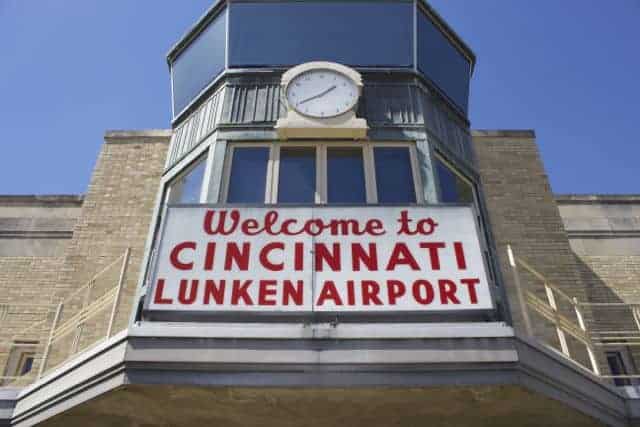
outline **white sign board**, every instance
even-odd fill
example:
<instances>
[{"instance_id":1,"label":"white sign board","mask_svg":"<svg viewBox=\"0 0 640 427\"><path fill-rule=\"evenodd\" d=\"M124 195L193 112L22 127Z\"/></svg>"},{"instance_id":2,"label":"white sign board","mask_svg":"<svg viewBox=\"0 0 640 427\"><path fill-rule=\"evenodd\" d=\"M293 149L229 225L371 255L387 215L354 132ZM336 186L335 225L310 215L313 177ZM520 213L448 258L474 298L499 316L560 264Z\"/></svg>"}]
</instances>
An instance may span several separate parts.
<instances>
[{"instance_id":1,"label":"white sign board","mask_svg":"<svg viewBox=\"0 0 640 427\"><path fill-rule=\"evenodd\" d=\"M249 208L176 206L168 209L152 276L152 287L147 304L147 310L214 313L247 312L299 313L310 312L432 312L493 308L472 210L468 207L270 207Z\"/></svg>"}]
</instances>

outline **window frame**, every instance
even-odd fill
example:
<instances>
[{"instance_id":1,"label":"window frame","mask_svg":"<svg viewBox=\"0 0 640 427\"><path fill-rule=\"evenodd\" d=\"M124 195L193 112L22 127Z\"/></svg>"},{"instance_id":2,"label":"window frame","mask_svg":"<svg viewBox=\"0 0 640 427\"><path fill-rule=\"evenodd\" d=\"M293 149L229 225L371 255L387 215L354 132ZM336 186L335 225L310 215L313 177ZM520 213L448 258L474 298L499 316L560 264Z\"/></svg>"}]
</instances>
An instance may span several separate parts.
<instances>
[{"instance_id":1,"label":"window frame","mask_svg":"<svg viewBox=\"0 0 640 427\"><path fill-rule=\"evenodd\" d=\"M206 199L208 192L209 179L207 179L210 173L209 149L206 149L190 161L177 173L171 176L163 186L165 190L164 199L164 205L170 205L182 204L171 200L171 195L174 190L175 184L189 174L199 166L202 165L204 166L202 183L201 181L200 186L199 203L203 203Z\"/></svg>"},{"instance_id":2,"label":"window frame","mask_svg":"<svg viewBox=\"0 0 640 427\"><path fill-rule=\"evenodd\" d=\"M35 373L34 369L36 365L37 348L39 345L39 341L16 341L13 342L9 351L9 355L6 361L3 376L9 382L13 381L19 378L26 377ZM26 363L29 358L33 359L31 368L27 372L23 373L22 372ZM0 381L0 385L2 385L3 381Z\"/></svg>"},{"instance_id":3,"label":"window frame","mask_svg":"<svg viewBox=\"0 0 640 427\"><path fill-rule=\"evenodd\" d=\"M472 197L473 201L471 202L475 211L478 204L478 195L476 189L476 187L471 179L458 170L458 168L454 166L452 162L448 161L440 152L434 150L434 160L439 161L466 184L469 186L472 192ZM450 202L442 202L442 188L440 180L437 172L435 169L436 165L434 165L434 176L436 180L437 184L437 198L439 204L453 204Z\"/></svg>"},{"instance_id":4,"label":"window frame","mask_svg":"<svg viewBox=\"0 0 640 427\"><path fill-rule=\"evenodd\" d=\"M374 147L408 147L416 204L424 204L424 198L420 174L418 168L416 142L384 142L362 141L269 141L267 142L229 142L226 149L222 178L221 203L227 204L233 157L235 149L245 147L262 147L269 148L269 156L266 179L264 204L278 204L278 195L280 150L284 147L314 147L316 151L316 191L313 205L334 205L328 202L328 176L327 172L328 148L337 147L362 148L366 199L365 205L378 204L377 186L375 168Z\"/></svg>"}]
</instances>

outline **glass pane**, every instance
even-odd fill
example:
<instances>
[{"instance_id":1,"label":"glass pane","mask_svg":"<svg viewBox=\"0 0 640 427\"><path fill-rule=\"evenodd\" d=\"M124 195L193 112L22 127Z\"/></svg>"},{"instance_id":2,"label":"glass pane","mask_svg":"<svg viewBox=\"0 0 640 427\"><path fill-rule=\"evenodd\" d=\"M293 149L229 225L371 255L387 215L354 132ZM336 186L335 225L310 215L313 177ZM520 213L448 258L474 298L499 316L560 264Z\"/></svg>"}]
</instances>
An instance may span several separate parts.
<instances>
[{"instance_id":1,"label":"glass pane","mask_svg":"<svg viewBox=\"0 0 640 427\"><path fill-rule=\"evenodd\" d=\"M432 22L424 13L419 12L417 25L418 55L418 69L431 80L463 111L467 112L469 90L470 68L470 63L462 54Z\"/></svg>"},{"instance_id":2,"label":"glass pane","mask_svg":"<svg viewBox=\"0 0 640 427\"><path fill-rule=\"evenodd\" d=\"M376 183L379 203L415 203L416 199L415 190L410 159L409 147L374 147L374 155L376 178Z\"/></svg>"},{"instance_id":3,"label":"glass pane","mask_svg":"<svg viewBox=\"0 0 640 427\"><path fill-rule=\"evenodd\" d=\"M471 186L466 181L461 178L442 162L436 159L435 162L440 186L441 200L439 201L446 203L473 203L473 191Z\"/></svg>"},{"instance_id":4,"label":"glass pane","mask_svg":"<svg viewBox=\"0 0 640 427\"><path fill-rule=\"evenodd\" d=\"M207 156L203 156L203 158L199 160L182 175L177 178L170 186L169 199L169 203L174 204L186 204L199 203L206 163L205 160Z\"/></svg>"},{"instance_id":5,"label":"glass pane","mask_svg":"<svg viewBox=\"0 0 640 427\"><path fill-rule=\"evenodd\" d=\"M331 147L327 149L327 161L328 203L366 203L366 194L364 168L362 149L355 147Z\"/></svg>"},{"instance_id":6,"label":"glass pane","mask_svg":"<svg viewBox=\"0 0 640 427\"><path fill-rule=\"evenodd\" d=\"M234 147L227 199L227 203L264 203L265 199L266 178L269 155L269 147Z\"/></svg>"},{"instance_id":7,"label":"glass pane","mask_svg":"<svg viewBox=\"0 0 640 427\"><path fill-rule=\"evenodd\" d=\"M311 147L289 147L280 149L278 192L278 203L313 203L315 199L316 181L316 159L315 148Z\"/></svg>"},{"instance_id":8,"label":"glass pane","mask_svg":"<svg viewBox=\"0 0 640 427\"><path fill-rule=\"evenodd\" d=\"M208 26L177 58L173 63L172 68L174 107L176 115L180 111L225 68L226 24L226 14L223 9Z\"/></svg>"},{"instance_id":9,"label":"glass pane","mask_svg":"<svg viewBox=\"0 0 640 427\"><path fill-rule=\"evenodd\" d=\"M413 2L407 1L351 2L302 1L292 2L233 2L230 7L229 65L236 67L275 65L295 65L309 61L331 61L353 66L370 66L409 67L413 65Z\"/></svg>"}]
</instances>

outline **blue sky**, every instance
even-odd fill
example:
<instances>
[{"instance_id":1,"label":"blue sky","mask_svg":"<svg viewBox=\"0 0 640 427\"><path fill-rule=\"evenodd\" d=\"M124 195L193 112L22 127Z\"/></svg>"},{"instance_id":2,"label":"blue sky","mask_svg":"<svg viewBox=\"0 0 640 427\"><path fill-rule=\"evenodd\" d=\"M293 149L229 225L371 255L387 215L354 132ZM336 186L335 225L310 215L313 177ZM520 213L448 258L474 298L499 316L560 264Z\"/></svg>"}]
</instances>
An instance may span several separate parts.
<instances>
[{"instance_id":1,"label":"blue sky","mask_svg":"<svg viewBox=\"0 0 640 427\"><path fill-rule=\"evenodd\" d=\"M106 129L166 128L170 121L170 90L165 55L170 47L208 7L212 0L0 0L0 121L2 154L0 158L0 194L84 193ZM637 128L640 120L640 0L597 1L593 0L434 0L430 2L476 53L478 62L472 82L470 116L473 129L535 129L553 190L558 193L640 193L640 139Z\"/></svg>"}]
</instances>

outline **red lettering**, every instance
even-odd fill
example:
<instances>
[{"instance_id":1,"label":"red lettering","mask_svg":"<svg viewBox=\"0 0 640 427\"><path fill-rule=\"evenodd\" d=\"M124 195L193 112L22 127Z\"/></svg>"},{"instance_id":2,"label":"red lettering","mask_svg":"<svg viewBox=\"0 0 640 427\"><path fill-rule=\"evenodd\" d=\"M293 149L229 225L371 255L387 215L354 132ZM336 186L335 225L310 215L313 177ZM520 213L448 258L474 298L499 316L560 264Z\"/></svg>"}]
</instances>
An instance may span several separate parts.
<instances>
[{"instance_id":1,"label":"red lettering","mask_svg":"<svg viewBox=\"0 0 640 427\"><path fill-rule=\"evenodd\" d=\"M438 225L432 218L425 218L427 219L422 219L418 221L417 226L417 231L422 235L429 235L433 233Z\"/></svg>"},{"instance_id":2,"label":"red lettering","mask_svg":"<svg viewBox=\"0 0 640 427\"><path fill-rule=\"evenodd\" d=\"M214 259L216 244L215 242L209 242L207 245L205 256L204 270L209 271L213 269L214 263Z\"/></svg>"},{"instance_id":3,"label":"red lettering","mask_svg":"<svg viewBox=\"0 0 640 427\"><path fill-rule=\"evenodd\" d=\"M355 296L354 281L352 280L347 280L347 304L351 306L355 305Z\"/></svg>"},{"instance_id":4,"label":"red lettering","mask_svg":"<svg viewBox=\"0 0 640 427\"><path fill-rule=\"evenodd\" d=\"M323 271L323 268L325 261L332 271L339 271L341 268L340 245L337 243L332 244L332 250L330 253L325 244L321 243L314 244L315 247L315 271Z\"/></svg>"},{"instance_id":5,"label":"red lettering","mask_svg":"<svg viewBox=\"0 0 640 427\"><path fill-rule=\"evenodd\" d=\"M187 288L190 281L186 279L180 280L179 291L178 299L181 304L187 305L194 304L197 294L197 290L199 282L197 279L191 280L191 285L189 288L189 294L187 297Z\"/></svg>"},{"instance_id":6,"label":"red lettering","mask_svg":"<svg viewBox=\"0 0 640 427\"><path fill-rule=\"evenodd\" d=\"M431 283L426 280L416 280L412 285L412 293L414 298L419 304L426 305L430 304L434 298L434 291Z\"/></svg>"},{"instance_id":7,"label":"red lettering","mask_svg":"<svg viewBox=\"0 0 640 427\"><path fill-rule=\"evenodd\" d=\"M273 297L276 295L276 291L275 287L277 282L274 280L259 280L259 286L258 305L271 306L276 305L276 299L268 299L268 297Z\"/></svg>"},{"instance_id":8,"label":"red lettering","mask_svg":"<svg viewBox=\"0 0 640 427\"><path fill-rule=\"evenodd\" d=\"M369 234L378 236L379 235L383 235L387 232L384 229L383 222L378 219L372 219L366 222L366 232Z\"/></svg>"},{"instance_id":9,"label":"red lettering","mask_svg":"<svg viewBox=\"0 0 640 427\"><path fill-rule=\"evenodd\" d=\"M445 242L424 242L419 245L421 249L428 249L430 260L432 270L440 270L440 260L438 250L445 247Z\"/></svg>"},{"instance_id":10,"label":"red lettering","mask_svg":"<svg viewBox=\"0 0 640 427\"><path fill-rule=\"evenodd\" d=\"M413 235L417 234L417 231L411 231L409 225L409 223L413 221L408 217L408 211L404 209L401 213L400 217L397 221L400 223L400 227L397 233L399 235Z\"/></svg>"},{"instance_id":11,"label":"red lettering","mask_svg":"<svg viewBox=\"0 0 640 427\"><path fill-rule=\"evenodd\" d=\"M352 243L352 267L354 271L360 271L361 263L365 264L368 271L378 271L378 266L377 249L376 244L372 243L368 243L368 254L364 249L361 244L357 243Z\"/></svg>"},{"instance_id":12,"label":"red lettering","mask_svg":"<svg viewBox=\"0 0 640 427\"><path fill-rule=\"evenodd\" d=\"M248 288L251 284L253 280L246 280L241 284L241 280L233 280L232 294L231 301L231 305L238 305L240 299L242 299L245 305L253 305L253 302L248 292Z\"/></svg>"},{"instance_id":13,"label":"red lettering","mask_svg":"<svg viewBox=\"0 0 640 427\"><path fill-rule=\"evenodd\" d=\"M410 251L404 243L396 243L393 250L388 262L386 269L388 271L393 271L397 265L407 265L413 270L418 270L420 269L418 264L413 256Z\"/></svg>"},{"instance_id":14,"label":"red lettering","mask_svg":"<svg viewBox=\"0 0 640 427\"><path fill-rule=\"evenodd\" d=\"M193 269L193 262L188 263L184 263L179 260L179 256L181 251L185 249L196 250L196 243L192 241L186 241L176 245L172 250L170 254L170 261L173 266L174 267L179 270L189 270Z\"/></svg>"},{"instance_id":15,"label":"red lettering","mask_svg":"<svg viewBox=\"0 0 640 427\"><path fill-rule=\"evenodd\" d=\"M373 305L382 305L383 303L378 296L380 290L380 286L377 282L370 280L363 280L361 286L362 284L362 295L363 305L371 305L373 302Z\"/></svg>"},{"instance_id":16,"label":"red lettering","mask_svg":"<svg viewBox=\"0 0 640 427\"><path fill-rule=\"evenodd\" d=\"M260 250L259 257L260 262L262 266L271 271L282 271L284 268L284 263L279 263L275 264L271 262L268 258L269 253L274 249L284 250L285 246L283 242L273 242L266 245Z\"/></svg>"},{"instance_id":17,"label":"red lettering","mask_svg":"<svg viewBox=\"0 0 640 427\"><path fill-rule=\"evenodd\" d=\"M234 232L237 227L240 217L240 213L236 210L231 210L229 215L232 221L229 227L225 229L224 225L226 224L227 211L220 211L218 214L218 221L215 227L212 225L216 210L206 210L203 227L205 233L212 235L215 234L228 235Z\"/></svg>"},{"instance_id":18,"label":"red lettering","mask_svg":"<svg viewBox=\"0 0 640 427\"><path fill-rule=\"evenodd\" d=\"M440 279L438 283L440 294L440 298L441 304L448 304L450 300L451 304L460 304L460 302L457 298L455 294L457 290L456 284L452 281L447 279Z\"/></svg>"},{"instance_id":19,"label":"red lettering","mask_svg":"<svg viewBox=\"0 0 640 427\"><path fill-rule=\"evenodd\" d=\"M388 300L390 305L395 305L398 298L406 294L406 288L403 282L396 280L387 280L387 288Z\"/></svg>"},{"instance_id":20,"label":"red lettering","mask_svg":"<svg viewBox=\"0 0 640 427\"><path fill-rule=\"evenodd\" d=\"M462 242L454 242L454 246L455 256L458 268L461 270L465 270L467 268L465 256L463 247Z\"/></svg>"},{"instance_id":21,"label":"red lettering","mask_svg":"<svg viewBox=\"0 0 640 427\"><path fill-rule=\"evenodd\" d=\"M317 218L315 219L311 219L306 222L304 226L304 231L308 234L312 236L317 236L322 233L322 232L324 228L324 224L321 219Z\"/></svg>"},{"instance_id":22,"label":"red lettering","mask_svg":"<svg viewBox=\"0 0 640 427\"><path fill-rule=\"evenodd\" d=\"M302 271L303 269L304 255L304 248L303 243L297 241L294 245L294 270L297 271Z\"/></svg>"},{"instance_id":23,"label":"red lettering","mask_svg":"<svg viewBox=\"0 0 640 427\"><path fill-rule=\"evenodd\" d=\"M470 302L475 305L478 301L478 299L475 286L479 284L480 280L477 278L467 278L459 280L461 283L467 286Z\"/></svg>"},{"instance_id":24,"label":"red lettering","mask_svg":"<svg viewBox=\"0 0 640 427\"><path fill-rule=\"evenodd\" d=\"M229 272L232 268L232 263L236 262L235 263L237 267L240 271L248 271L249 255L249 250L250 248L249 243L242 243L242 251L240 251L239 247L236 243L230 242L227 245L227 249L225 254L224 269Z\"/></svg>"},{"instance_id":25,"label":"red lettering","mask_svg":"<svg viewBox=\"0 0 640 427\"><path fill-rule=\"evenodd\" d=\"M303 290L304 280L297 280L295 288L291 280L283 280L283 305L289 305L290 301L293 301L294 304L299 306L303 304Z\"/></svg>"},{"instance_id":26,"label":"red lettering","mask_svg":"<svg viewBox=\"0 0 640 427\"><path fill-rule=\"evenodd\" d=\"M154 299L154 303L157 304L172 304L173 300L170 298L164 298L163 296L165 283L165 279L158 279L156 286Z\"/></svg>"},{"instance_id":27,"label":"red lettering","mask_svg":"<svg viewBox=\"0 0 640 427\"><path fill-rule=\"evenodd\" d=\"M333 281L325 281L323 285L322 289L318 297L316 305L320 306L324 304L325 300L332 300L335 305L343 305L342 301Z\"/></svg>"},{"instance_id":28,"label":"red lettering","mask_svg":"<svg viewBox=\"0 0 640 427\"><path fill-rule=\"evenodd\" d=\"M219 281L218 287L213 280L205 280L204 300L204 304L209 304L212 296L216 304L221 305L224 303L224 299L225 287L226 284L224 279Z\"/></svg>"},{"instance_id":29,"label":"red lettering","mask_svg":"<svg viewBox=\"0 0 640 427\"><path fill-rule=\"evenodd\" d=\"M241 226L241 230L243 234L248 235L254 235L258 234L264 230L259 229L259 225L257 220L256 220L252 218L246 220L242 222Z\"/></svg>"}]
</instances>

